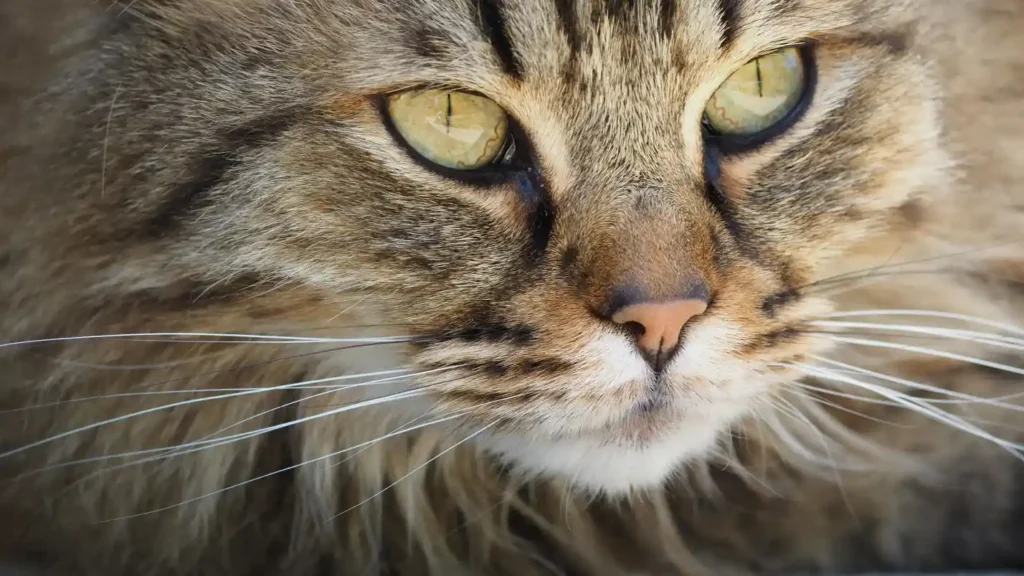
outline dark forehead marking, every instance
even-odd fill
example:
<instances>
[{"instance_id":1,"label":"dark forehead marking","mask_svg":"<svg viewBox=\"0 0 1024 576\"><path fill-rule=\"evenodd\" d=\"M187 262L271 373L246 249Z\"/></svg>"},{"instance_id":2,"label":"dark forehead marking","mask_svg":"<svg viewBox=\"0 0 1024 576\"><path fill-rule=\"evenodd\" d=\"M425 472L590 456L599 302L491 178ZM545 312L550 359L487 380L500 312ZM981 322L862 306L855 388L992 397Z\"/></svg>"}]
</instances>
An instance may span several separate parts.
<instances>
[{"instance_id":1,"label":"dark forehead marking","mask_svg":"<svg viewBox=\"0 0 1024 576\"><path fill-rule=\"evenodd\" d=\"M571 58L577 58L583 44L583 39L581 35L580 24L576 10L574 0L554 0L559 29L564 36L568 44Z\"/></svg>"},{"instance_id":2,"label":"dark forehead marking","mask_svg":"<svg viewBox=\"0 0 1024 576\"><path fill-rule=\"evenodd\" d=\"M507 25L502 9L504 0L478 0L477 4L478 10L477 22L484 36L491 44L497 56L503 71L509 76L517 80L523 79L523 67L513 48L508 32Z\"/></svg>"},{"instance_id":3,"label":"dark forehead marking","mask_svg":"<svg viewBox=\"0 0 1024 576\"><path fill-rule=\"evenodd\" d=\"M655 16L661 33L665 36L670 36L674 25L677 6L677 0L659 0L655 2L630 0L604 0L604 14L610 21L614 21L629 28L635 28L645 21L651 10L656 10ZM598 18L600 14L594 13L592 18Z\"/></svg>"},{"instance_id":4,"label":"dark forehead marking","mask_svg":"<svg viewBox=\"0 0 1024 576\"><path fill-rule=\"evenodd\" d=\"M659 13L658 12L659 31L662 36L668 38L672 36L674 31L677 9L677 0L660 0Z\"/></svg>"},{"instance_id":5,"label":"dark forehead marking","mask_svg":"<svg viewBox=\"0 0 1024 576\"><path fill-rule=\"evenodd\" d=\"M634 7L635 3L633 0L605 0L605 13L610 20L621 20L627 18L630 10Z\"/></svg>"},{"instance_id":6,"label":"dark forehead marking","mask_svg":"<svg viewBox=\"0 0 1024 576\"><path fill-rule=\"evenodd\" d=\"M908 29L893 29L876 32L860 34L848 38L845 41L865 47L879 47L884 48L891 56L902 56L906 54L912 42L913 31Z\"/></svg>"},{"instance_id":7,"label":"dark forehead marking","mask_svg":"<svg viewBox=\"0 0 1024 576\"><path fill-rule=\"evenodd\" d=\"M558 27L568 46L569 52L567 61L562 65L561 74L567 84L572 84L577 78L577 66L584 43L584 38L574 0L554 0Z\"/></svg>"},{"instance_id":8,"label":"dark forehead marking","mask_svg":"<svg viewBox=\"0 0 1024 576\"><path fill-rule=\"evenodd\" d=\"M409 31L406 35L406 43L412 51L422 58L433 60L441 60L448 52L447 47L448 43L443 36L439 34L434 30L424 27L418 27Z\"/></svg>"},{"instance_id":9,"label":"dark forehead marking","mask_svg":"<svg viewBox=\"0 0 1024 576\"><path fill-rule=\"evenodd\" d=\"M728 49L734 41L740 27L740 6L741 0L718 0L719 9L718 11L721 24L722 33L720 43L720 47L724 50Z\"/></svg>"}]
</instances>

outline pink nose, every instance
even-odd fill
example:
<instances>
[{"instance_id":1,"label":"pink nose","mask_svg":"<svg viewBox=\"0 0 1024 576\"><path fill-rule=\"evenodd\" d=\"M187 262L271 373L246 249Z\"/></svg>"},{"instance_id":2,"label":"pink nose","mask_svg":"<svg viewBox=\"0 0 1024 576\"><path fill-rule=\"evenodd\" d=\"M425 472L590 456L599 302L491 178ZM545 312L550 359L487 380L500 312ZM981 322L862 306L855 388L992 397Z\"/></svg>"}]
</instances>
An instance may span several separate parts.
<instances>
[{"instance_id":1,"label":"pink nose","mask_svg":"<svg viewBox=\"0 0 1024 576\"><path fill-rule=\"evenodd\" d=\"M682 329L692 318L706 312L707 304L704 300L694 299L684 299L661 302L645 302L625 306L612 315L612 321L619 324L636 323L643 329L637 339L639 347L652 357L657 358L670 353L678 346Z\"/></svg>"}]
</instances>

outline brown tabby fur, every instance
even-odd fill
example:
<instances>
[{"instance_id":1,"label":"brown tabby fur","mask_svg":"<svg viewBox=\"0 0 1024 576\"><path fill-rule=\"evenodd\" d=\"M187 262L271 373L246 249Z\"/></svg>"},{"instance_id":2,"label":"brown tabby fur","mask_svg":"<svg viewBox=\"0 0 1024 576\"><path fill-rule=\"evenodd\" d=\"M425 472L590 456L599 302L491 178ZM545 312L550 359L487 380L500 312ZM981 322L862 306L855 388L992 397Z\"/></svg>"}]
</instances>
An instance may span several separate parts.
<instances>
[{"instance_id":1,"label":"brown tabby fur","mask_svg":"<svg viewBox=\"0 0 1024 576\"><path fill-rule=\"evenodd\" d=\"M950 360L832 344L804 324L833 309L915 308L974 315L1024 325L1024 160L1024 5L1017 0L581 0L496 2L510 46L494 45L477 0L140 0L113 6L90 0L6 0L0 9L0 336L6 341L106 333L175 332L426 337L422 342L348 348L323 343L302 345L87 341L0 349L0 448L5 451L122 415L198 396L99 396L159 391L264 387L403 366L450 369L414 381L432 396L392 402L284 427L240 442L134 466L122 459L93 461L7 481L0 491L0 558L52 567L64 574L716 574L871 569L1024 567L1024 466L993 444L901 408L841 398L828 410L779 386L745 391L744 366L798 378L799 372L772 366L819 354L980 397L1018 393L1020 378ZM693 377L676 385L698 391L729 390L761 408L721 427L722 450L699 457L662 488L606 496L497 460L468 442L410 473L484 425L542 443L559 427L589 434L614 412L637 396L631 387L603 391L587 379L601 360L585 343L606 325L598 316L613 283L639 277L657 295L668 295L682 276L706 278L715 300L693 329L723 320L738 328L713 341L724 377ZM471 89L495 99L522 124L541 167L543 185L523 192L510 184L484 189L444 179L415 164L384 130L373 97L420 84ZM186 404L66 435L0 459L7 479L65 461L156 448L227 434L287 423L380 393L383 387L333 392L287 389ZM729 72L756 55L813 40L818 72L814 102L795 127L755 152L722 160L720 207L708 199L699 124L704 101ZM1022 441L1019 412L993 406L950 406L1004 439ZM464 408L464 418L395 437L331 459L296 465L386 435L433 406L441 414ZM1013 360L1004 348L912 338L906 342L994 360ZM866 281L814 284L837 275L910 260L923 263L911 273L880 272ZM793 413L766 425L771 399L788 402L824 431L820 437ZM816 449L823 462L808 461L798 446ZM234 484L285 468L289 470L240 487Z\"/></svg>"}]
</instances>

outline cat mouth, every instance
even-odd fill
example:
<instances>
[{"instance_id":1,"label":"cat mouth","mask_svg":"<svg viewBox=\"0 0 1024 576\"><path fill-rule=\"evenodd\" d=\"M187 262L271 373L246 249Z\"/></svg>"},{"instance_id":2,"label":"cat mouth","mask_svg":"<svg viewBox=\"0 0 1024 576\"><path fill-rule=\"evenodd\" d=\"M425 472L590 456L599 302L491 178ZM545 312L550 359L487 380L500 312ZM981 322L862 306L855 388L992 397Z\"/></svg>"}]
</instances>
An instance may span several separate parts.
<instances>
[{"instance_id":1,"label":"cat mouth","mask_svg":"<svg viewBox=\"0 0 1024 576\"><path fill-rule=\"evenodd\" d=\"M672 403L666 394L662 392L653 391L627 408L625 414L617 421L608 425L604 433L609 434L618 441L632 444L639 443L644 444L654 441L663 434L666 429L670 428L669 424L683 417L678 410L674 408Z\"/></svg>"},{"instance_id":2,"label":"cat mouth","mask_svg":"<svg viewBox=\"0 0 1024 576\"><path fill-rule=\"evenodd\" d=\"M665 411L671 404L665 392L657 385L653 386L649 386L649 390L647 394L638 400L628 408L627 417L647 417Z\"/></svg>"}]
</instances>

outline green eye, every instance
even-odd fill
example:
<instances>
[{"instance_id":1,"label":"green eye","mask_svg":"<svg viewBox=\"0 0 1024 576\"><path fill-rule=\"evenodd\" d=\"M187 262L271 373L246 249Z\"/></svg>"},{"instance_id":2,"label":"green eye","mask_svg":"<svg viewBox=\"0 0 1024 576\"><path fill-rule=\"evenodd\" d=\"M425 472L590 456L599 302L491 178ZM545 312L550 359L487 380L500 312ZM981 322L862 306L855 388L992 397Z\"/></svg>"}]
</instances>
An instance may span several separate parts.
<instances>
[{"instance_id":1,"label":"green eye","mask_svg":"<svg viewBox=\"0 0 1024 576\"><path fill-rule=\"evenodd\" d=\"M387 113L393 126L409 146L426 159L443 167L458 170L472 170L492 163L503 150L509 131L509 123L507 115L499 105L485 97L464 92L432 89L428 90L413 90L392 95L387 98Z\"/></svg>"},{"instance_id":2,"label":"green eye","mask_svg":"<svg viewBox=\"0 0 1024 576\"><path fill-rule=\"evenodd\" d=\"M804 94L807 82L804 60L798 48L789 47L750 61L730 76L717 90L706 105L705 116L708 123L719 134L727 136L750 136L771 128L786 118L800 102Z\"/></svg>"}]
</instances>

